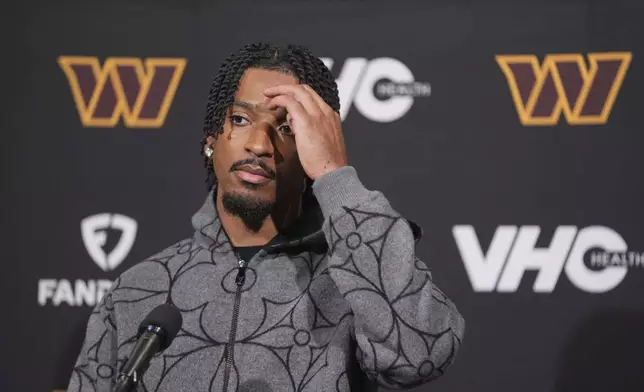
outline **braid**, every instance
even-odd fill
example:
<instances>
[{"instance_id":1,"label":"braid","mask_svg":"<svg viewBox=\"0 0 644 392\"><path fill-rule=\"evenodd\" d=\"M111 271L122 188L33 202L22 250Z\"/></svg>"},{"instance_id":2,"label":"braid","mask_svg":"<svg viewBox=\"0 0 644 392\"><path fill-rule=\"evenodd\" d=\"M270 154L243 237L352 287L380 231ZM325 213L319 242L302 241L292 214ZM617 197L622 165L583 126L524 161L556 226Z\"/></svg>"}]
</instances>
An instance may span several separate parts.
<instances>
[{"instance_id":1,"label":"braid","mask_svg":"<svg viewBox=\"0 0 644 392\"><path fill-rule=\"evenodd\" d=\"M233 102L241 79L245 71L250 68L261 68L283 72L293 75L300 83L307 84L315 90L320 96L334 111L339 112L340 106L338 91L336 82L330 71L319 58L315 57L306 47L298 45L279 46L260 42L247 45L230 55L221 65L216 76L213 78L206 106L200 152L202 156L208 135L217 138L223 131L227 110ZM206 182L209 190L216 182L212 158L204 157L204 163L207 173Z\"/></svg>"}]
</instances>

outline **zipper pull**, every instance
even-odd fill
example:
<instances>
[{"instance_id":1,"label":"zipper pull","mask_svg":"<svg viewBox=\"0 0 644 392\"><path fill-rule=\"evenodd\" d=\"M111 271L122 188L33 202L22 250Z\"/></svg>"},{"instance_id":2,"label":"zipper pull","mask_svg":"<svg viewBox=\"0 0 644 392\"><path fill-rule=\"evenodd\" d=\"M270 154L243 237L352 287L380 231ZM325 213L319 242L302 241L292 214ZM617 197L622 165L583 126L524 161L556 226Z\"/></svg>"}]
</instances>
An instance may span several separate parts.
<instances>
[{"instance_id":1,"label":"zipper pull","mask_svg":"<svg viewBox=\"0 0 644 392\"><path fill-rule=\"evenodd\" d=\"M238 287L244 286L243 285L245 281L245 274L246 266L247 264L245 260L239 259L238 262L239 266L237 275L235 279L235 282Z\"/></svg>"}]
</instances>

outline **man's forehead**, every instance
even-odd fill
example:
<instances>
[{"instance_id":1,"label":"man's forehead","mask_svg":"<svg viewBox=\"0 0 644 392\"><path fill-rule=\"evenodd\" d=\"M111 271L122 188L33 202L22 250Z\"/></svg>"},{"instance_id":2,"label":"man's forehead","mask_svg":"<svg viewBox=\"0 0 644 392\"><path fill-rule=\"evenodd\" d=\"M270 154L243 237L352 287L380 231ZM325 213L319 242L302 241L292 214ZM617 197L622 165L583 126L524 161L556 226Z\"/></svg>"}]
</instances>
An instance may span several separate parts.
<instances>
[{"instance_id":1,"label":"man's forehead","mask_svg":"<svg viewBox=\"0 0 644 392\"><path fill-rule=\"evenodd\" d=\"M230 106L235 106L253 110L268 110L269 97L262 101L252 100L236 99Z\"/></svg>"},{"instance_id":2,"label":"man's forehead","mask_svg":"<svg viewBox=\"0 0 644 392\"><path fill-rule=\"evenodd\" d=\"M233 106L239 107L255 111L262 111L279 112L279 110L269 110L268 105L270 102L270 98L264 95L264 91L268 88L288 84L300 84L296 78L289 74L275 70L256 68L251 68L246 70L240 80L239 85L234 98Z\"/></svg>"},{"instance_id":3,"label":"man's forehead","mask_svg":"<svg viewBox=\"0 0 644 392\"><path fill-rule=\"evenodd\" d=\"M255 109L258 107L265 106L265 102L251 101L242 100L236 99L232 104L232 106L237 106L250 109Z\"/></svg>"},{"instance_id":4,"label":"man's forehead","mask_svg":"<svg viewBox=\"0 0 644 392\"><path fill-rule=\"evenodd\" d=\"M231 105L231 107L237 107L246 109L254 111L259 111L272 112L277 113L284 112L286 109L279 107L275 109L269 109L269 105L270 99L266 97L266 100L261 101L236 99Z\"/></svg>"}]
</instances>

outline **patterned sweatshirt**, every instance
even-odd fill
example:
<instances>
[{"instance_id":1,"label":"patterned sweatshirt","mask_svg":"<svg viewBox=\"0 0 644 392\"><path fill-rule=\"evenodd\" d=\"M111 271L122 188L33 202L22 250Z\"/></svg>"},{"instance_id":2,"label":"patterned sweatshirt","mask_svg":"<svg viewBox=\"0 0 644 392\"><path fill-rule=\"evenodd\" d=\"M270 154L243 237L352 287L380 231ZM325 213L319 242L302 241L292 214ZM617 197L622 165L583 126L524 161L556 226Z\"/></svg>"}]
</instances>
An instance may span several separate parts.
<instances>
[{"instance_id":1,"label":"patterned sweatshirt","mask_svg":"<svg viewBox=\"0 0 644 392\"><path fill-rule=\"evenodd\" d=\"M119 277L90 315L83 346L71 376L68 392L110 392L117 374L135 345L138 325L151 310L162 303L171 303L181 311L184 325L168 349L153 358L137 390L161 392L194 391L331 391L336 392L374 390L376 385L396 389L416 386L441 376L453 362L463 339L464 320L451 300L436 286L425 263L416 257L414 247L421 234L419 228L399 215L380 192L367 190L360 181L354 168L349 166L329 173L314 181L315 208L307 208L303 217L285 234L284 239L264 247L247 263L238 259L217 214L213 188L202 207L193 217L194 235L133 266Z\"/></svg>"}]
</instances>

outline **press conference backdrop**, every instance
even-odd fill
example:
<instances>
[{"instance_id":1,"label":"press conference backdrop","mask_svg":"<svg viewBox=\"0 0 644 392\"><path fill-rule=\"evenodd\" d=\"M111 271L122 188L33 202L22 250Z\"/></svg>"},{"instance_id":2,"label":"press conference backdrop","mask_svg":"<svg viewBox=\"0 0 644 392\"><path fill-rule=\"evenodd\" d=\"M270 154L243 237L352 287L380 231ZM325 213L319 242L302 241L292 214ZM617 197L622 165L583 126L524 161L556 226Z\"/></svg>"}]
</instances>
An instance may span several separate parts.
<instances>
[{"instance_id":1,"label":"press conference backdrop","mask_svg":"<svg viewBox=\"0 0 644 392\"><path fill-rule=\"evenodd\" d=\"M206 192L199 144L207 90L220 62L233 50L255 40L304 43L322 58L339 82L344 130L350 161L368 188L382 191L400 213L420 223L426 233L416 252L429 266L437 283L456 303L468 323L463 346L452 368L441 379L416 391L498 391L503 392L644 391L641 355L644 350L644 190L642 185L644 89L644 7L640 1L375 1L80 1L25 3L11 26L16 52L12 74L5 73L11 109L3 134L6 143L3 242L2 391L64 391L84 336L87 317L110 283L129 267L191 233L190 218L202 203Z\"/></svg>"}]
</instances>

